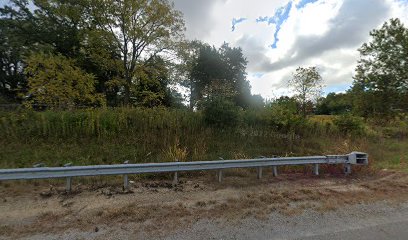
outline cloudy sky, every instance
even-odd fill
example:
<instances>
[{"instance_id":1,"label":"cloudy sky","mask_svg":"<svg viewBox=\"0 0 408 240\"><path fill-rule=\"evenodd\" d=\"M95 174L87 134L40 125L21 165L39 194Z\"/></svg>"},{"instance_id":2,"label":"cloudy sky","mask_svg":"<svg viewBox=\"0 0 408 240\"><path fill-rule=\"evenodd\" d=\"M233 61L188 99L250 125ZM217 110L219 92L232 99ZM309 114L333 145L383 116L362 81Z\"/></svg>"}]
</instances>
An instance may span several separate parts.
<instances>
[{"instance_id":1,"label":"cloudy sky","mask_svg":"<svg viewBox=\"0 0 408 240\"><path fill-rule=\"evenodd\" d=\"M251 0L174 0L175 7L184 13L187 30L186 36L190 39L198 39L219 47L225 40L233 46L241 47L248 61L248 78L251 82L253 94L260 94L264 97L269 98L289 93L286 82L297 66L317 66L325 82L325 92L337 92L347 90L351 84L353 72L359 55L357 49L365 42L369 40L369 33L371 29L377 28L390 18L398 16L408 27L408 0Z\"/></svg>"}]
</instances>

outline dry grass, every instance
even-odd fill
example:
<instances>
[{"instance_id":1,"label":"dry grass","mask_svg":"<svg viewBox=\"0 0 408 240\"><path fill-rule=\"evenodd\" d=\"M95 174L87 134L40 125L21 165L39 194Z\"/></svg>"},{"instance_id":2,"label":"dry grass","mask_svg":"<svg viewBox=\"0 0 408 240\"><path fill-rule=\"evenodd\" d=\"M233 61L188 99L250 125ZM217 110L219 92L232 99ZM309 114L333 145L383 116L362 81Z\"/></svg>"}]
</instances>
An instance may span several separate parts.
<instances>
[{"instance_id":1,"label":"dry grass","mask_svg":"<svg viewBox=\"0 0 408 240\"><path fill-rule=\"evenodd\" d=\"M180 226L188 226L200 219L208 219L216 221L239 221L244 218L251 217L259 219L266 219L272 211L290 216L300 214L307 209L322 212L333 211L348 205L362 203L369 203L385 200L396 203L408 200L408 174L383 172L378 175L369 175L347 178L335 178L328 176L322 176L318 178L308 175L302 177L298 175L294 177L289 175L276 178L270 178L266 177L259 182L254 177L226 177L224 184L215 183L212 175L204 175L193 181L185 180L178 189L172 188L170 184L159 184L144 181L133 188L133 193L122 195L113 191L109 194L103 194L108 190L104 188L93 190L83 188L74 195L61 195L56 192L50 198L33 200L32 195L39 194L30 190L18 193L14 196L15 202L6 201L7 207L3 206L1 210L9 209L11 216L0 218L2 225L1 232L7 236L25 236L40 231L45 233L58 232L68 229L82 229L87 230L106 224L130 224L137 229L154 234L164 234L175 230ZM32 209L36 221L25 224L23 228L19 225L11 224L13 217L20 219L31 218L28 213L19 211L18 206L32 202L37 202L34 206L38 209ZM42 208L40 202L46 202L54 211ZM1 192L4 197L9 188L1 187Z\"/></svg>"}]
</instances>

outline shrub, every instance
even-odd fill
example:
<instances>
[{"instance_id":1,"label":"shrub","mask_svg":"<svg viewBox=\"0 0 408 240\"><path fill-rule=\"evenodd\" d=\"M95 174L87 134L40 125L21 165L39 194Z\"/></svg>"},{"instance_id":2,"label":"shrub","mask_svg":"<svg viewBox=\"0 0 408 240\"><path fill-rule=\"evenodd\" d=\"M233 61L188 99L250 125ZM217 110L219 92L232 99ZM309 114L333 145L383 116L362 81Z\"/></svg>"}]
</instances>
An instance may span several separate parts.
<instances>
[{"instance_id":1,"label":"shrub","mask_svg":"<svg viewBox=\"0 0 408 240\"><path fill-rule=\"evenodd\" d=\"M341 115L337 117L333 120L334 125L338 128L340 132L347 134L363 134L365 131L365 125L362 119L363 118L353 116L349 114L344 114L346 115Z\"/></svg>"},{"instance_id":2,"label":"shrub","mask_svg":"<svg viewBox=\"0 0 408 240\"><path fill-rule=\"evenodd\" d=\"M239 107L235 105L232 101L220 98L217 98L204 104L204 119L207 124L218 127L235 127L239 122L240 117L239 114Z\"/></svg>"},{"instance_id":3,"label":"shrub","mask_svg":"<svg viewBox=\"0 0 408 240\"><path fill-rule=\"evenodd\" d=\"M34 104L45 105L50 108L61 109L70 109L76 106L105 106L105 98L100 94L96 93L95 86L95 77L85 72L74 64L74 60L65 57L61 55L48 55L39 53L31 55L27 60L27 65L25 72L28 76L28 92L25 100L28 107Z\"/></svg>"}]
</instances>

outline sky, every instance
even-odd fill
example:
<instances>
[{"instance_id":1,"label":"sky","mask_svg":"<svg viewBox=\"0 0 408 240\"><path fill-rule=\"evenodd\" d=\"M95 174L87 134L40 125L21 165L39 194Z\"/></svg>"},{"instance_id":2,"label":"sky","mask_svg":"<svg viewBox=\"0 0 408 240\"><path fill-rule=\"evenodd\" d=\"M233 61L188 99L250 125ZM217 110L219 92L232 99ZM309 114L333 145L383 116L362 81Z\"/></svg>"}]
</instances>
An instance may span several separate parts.
<instances>
[{"instance_id":1,"label":"sky","mask_svg":"<svg viewBox=\"0 0 408 240\"><path fill-rule=\"evenodd\" d=\"M241 47L248 61L247 71L253 94L259 94L268 99L291 94L286 83L298 66L306 67L317 66L325 84L324 93L346 91L352 83L354 71L359 55L357 49L365 42L370 40L369 32L373 29L378 28L388 19L399 17L408 27L408 0L251 0L174 0L175 8L183 12L186 23L186 37L191 40L197 39L219 47L224 41L235 47Z\"/></svg>"}]
</instances>

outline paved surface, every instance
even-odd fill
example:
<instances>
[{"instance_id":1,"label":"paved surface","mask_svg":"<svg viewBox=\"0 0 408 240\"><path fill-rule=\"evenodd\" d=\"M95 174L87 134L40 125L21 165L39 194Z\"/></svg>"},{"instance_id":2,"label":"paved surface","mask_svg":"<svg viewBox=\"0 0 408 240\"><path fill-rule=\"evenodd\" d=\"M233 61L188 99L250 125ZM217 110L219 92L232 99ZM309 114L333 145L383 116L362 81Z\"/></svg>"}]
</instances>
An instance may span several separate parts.
<instances>
[{"instance_id":1,"label":"paved surface","mask_svg":"<svg viewBox=\"0 0 408 240\"><path fill-rule=\"evenodd\" d=\"M359 229L349 229L344 231L313 236L302 238L300 239L314 239L318 240L323 239L339 240L348 239L371 240L380 240L389 239L400 240L398 239L404 240L408 239L408 221L407 220L385 224L375 225L377 226L366 227Z\"/></svg>"},{"instance_id":2,"label":"paved surface","mask_svg":"<svg viewBox=\"0 0 408 240\"><path fill-rule=\"evenodd\" d=\"M140 232L136 232L132 231L132 226L118 225L114 227L102 226L98 232L76 231L70 231L56 235L52 235L43 234L31 236L23 239L170 239L255 239L288 239L295 240L300 239L315 240L324 240L328 239L333 240L385 240L389 239L396 240L404 240L408 239L408 203L397 206L393 206L383 203L366 205L358 205L333 212L325 213L321 213L314 211L305 211L303 214L294 216L285 216L277 213L271 215L267 220L259 220L251 218L243 220L239 222L212 222L200 220L196 222L193 226L166 236L157 237Z\"/></svg>"}]
</instances>

